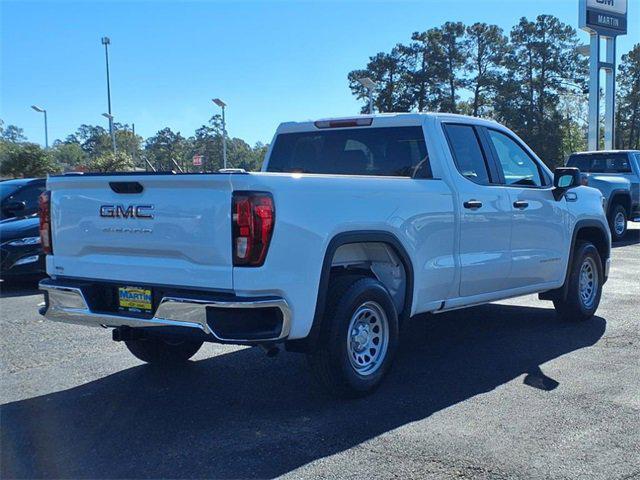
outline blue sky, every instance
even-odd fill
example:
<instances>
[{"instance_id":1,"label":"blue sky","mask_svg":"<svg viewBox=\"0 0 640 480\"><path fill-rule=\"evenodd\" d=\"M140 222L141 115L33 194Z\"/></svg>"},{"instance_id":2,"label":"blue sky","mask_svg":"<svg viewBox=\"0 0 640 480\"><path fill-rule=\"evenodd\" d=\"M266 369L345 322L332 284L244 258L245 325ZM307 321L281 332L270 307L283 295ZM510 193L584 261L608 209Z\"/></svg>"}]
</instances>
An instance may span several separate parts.
<instances>
[{"instance_id":1,"label":"blue sky","mask_svg":"<svg viewBox=\"0 0 640 480\"><path fill-rule=\"evenodd\" d=\"M0 119L23 128L29 140L44 144L42 116L29 108L33 103L48 108L50 140L63 138L83 123L107 125L101 113L106 111L106 96L104 52L99 38L104 35L111 37L110 57L113 112L117 121L136 125L136 131L147 138L166 125L188 137L217 110L210 99L218 96L227 102L228 133L251 142L269 142L278 122L357 113L360 105L350 93L346 79L348 71L365 65L369 56L390 49L398 42L407 42L413 31L421 31L448 21L496 23L507 31L523 16L531 18L543 13L556 15L564 22L577 26L578 0L466 0L300 2L267 1L257 2L179 2L175 1L45 2L0 0ZM640 40L640 0L629 0L629 34L618 41L618 57ZM580 38L586 43L589 35L580 31Z\"/></svg>"}]
</instances>

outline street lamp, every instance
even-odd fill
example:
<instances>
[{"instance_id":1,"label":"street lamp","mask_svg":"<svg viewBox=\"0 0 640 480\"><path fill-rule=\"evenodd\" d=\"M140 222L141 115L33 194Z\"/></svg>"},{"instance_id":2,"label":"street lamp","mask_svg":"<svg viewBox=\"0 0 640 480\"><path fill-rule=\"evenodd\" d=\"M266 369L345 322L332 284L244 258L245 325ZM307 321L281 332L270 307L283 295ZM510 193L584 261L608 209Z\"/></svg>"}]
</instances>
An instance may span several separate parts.
<instances>
[{"instance_id":1,"label":"street lamp","mask_svg":"<svg viewBox=\"0 0 640 480\"><path fill-rule=\"evenodd\" d=\"M106 70L107 89L108 103L108 114L110 115L112 114L111 105L110 82L109 64L108 49L108 45L110 45L110 38L105 36L101 38L101 42L104 46L105 50ZM111 118L109 125L110 130L110 134L112 138L114 152L115 154L115 137L113 129L113 122Z\"/></svg>"},{"instance_id":2,"label":"street lamp","mask_svg":"<svg viewBox=\"0 0 640 480\"><path fill-rule=\"evenodd\" d=\"M112 144L113 153L115 154L116 152L116 143L114 127L113 120L114 120L114 116L108 113L103 113L102 116L103 116L109 120L109 127Z\"/></svg>"},{"instance_id":3,"label":"street lamp","mask_svg":"<svg viewBox=\"0 0 640 480\"><path fill-rule=\"evenodd\" d=\"M47 117L47 113L46 109L44 109L38 106L34 105L30 107L37 112L42 113L44 114L44 118L45 138L45 148L48 148L48 130Z\"/></svg>"},{"instance_id":4,"label":"street lamp","mask_svg":"<svg viewBox=\"0 0 640 480\"><path fill-rule=\"evenodd\" d=\"M223 165L226 170L227 167L227 156L226 141L226 137L227 133L226 132L225 111L226 103L221 100L222 99L216 98L212 99L213 103L222 108L222 118L223 140Z\"/></svg>"},{"instance_id":5,"label":"street lamp","mask_svg":"<svg viewBox=\"0 0 640 480\"><path fill-rule=\"evenodd\" d=\"M373 93L377 85L371 78L367 77L366 77L356 79L368 92L369 102L369 114L373 114Z\"/></svg>"}]
</instances>

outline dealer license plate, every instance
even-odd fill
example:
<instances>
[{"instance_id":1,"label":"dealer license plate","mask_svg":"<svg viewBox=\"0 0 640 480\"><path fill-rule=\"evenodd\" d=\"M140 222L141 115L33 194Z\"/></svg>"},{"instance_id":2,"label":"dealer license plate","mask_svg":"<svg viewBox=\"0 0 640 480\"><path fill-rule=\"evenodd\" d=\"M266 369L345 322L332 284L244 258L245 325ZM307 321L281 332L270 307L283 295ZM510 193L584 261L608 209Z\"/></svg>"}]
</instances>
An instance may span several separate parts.
<instances>
[{"instance_id":1,"label":"dealer license plate","mask_svg":"<svg viewBox=\"0 0 640 480\"><path fill-rule=\"evenodd\" d=\"M139 287L127 286L118 288L118 304L119 310L138 313L151 313L152 309L152 293L151 289Z\"/></svg>"}]
</instances>

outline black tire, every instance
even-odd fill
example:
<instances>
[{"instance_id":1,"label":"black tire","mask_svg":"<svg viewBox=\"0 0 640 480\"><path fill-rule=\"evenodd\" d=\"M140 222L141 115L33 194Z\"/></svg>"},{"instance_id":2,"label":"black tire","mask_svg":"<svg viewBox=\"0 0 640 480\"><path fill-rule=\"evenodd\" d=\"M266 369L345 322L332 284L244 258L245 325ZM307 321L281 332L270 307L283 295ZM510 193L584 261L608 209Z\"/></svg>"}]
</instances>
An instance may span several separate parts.
<instances>
[{"instance_id":1,"label":"black tire","mask_svg":"<svg viewBox=\"0 0 640 480\"><path fill-rule=\"evenodd\" d=\"M133 355L142 361L153 364L173 364L186 362L199 350L203 343L202 341L195 341L185 340L174 342L159 338L152 337L133 340L127 340L124 342L126 346Z\"/></svg>"},{"instance_id":2,"label":"black tire","mask_svg":"<svg viewBox=\"0 0 640 480\"><path fill-rule=\"evenodd\" d=\"M609 225L613 242L621 241L627 233L627 212L623 205L617 204L612 206L611 211L609 217ZM621 224L624 228L620 230L616 231L616 218L623 218L623 223Z\"/></svg>"},{"instance_id":3,"label":"black tire","mask_svg":"<svg viewBox=\"0 0 640 480\"><path fill-rule=\"evenodd\" d=\"M398 315L390 295L384 286L374 278L347 276L334 279L329 288L328 299L318 346L307 355L313 372L320 383L331 395L344 398L352 398L361 397L371 393L377 388L390 368L398 346ZM363 352L357 353L348 347L348 337L354 342L354 337L350 337L349 329L353 319L356 323L352 328L362 328L366 330L363 337L358 340L363 342ZM366 359L371 351L370 361L374 364L369 371L362 370L363 365L353 366L361 359ZM384 328L375 330L377 325L383 325L386 316L386 335ZM376 323L376 316L380 317L380 324ZM366 311L371 308L373 313ZM356 343L349 343L353 347ZM377 334L378 343L375 343Z\"/></svg>"},{"instance_id":4,"label":"black tire","mask_svg":"<svg viewBox=\"0 0 640 480\"><path fill-rule=\"evenodd\" d=\"M595 313L598 307L601 297L603 281L603 270L601 258L597 249L591 242L580 241L576 245L571 266L567 278L568 286L566 299L554 300L554 306L559 317L564 320L571 321L583 321L592 317ZM580 288L580 280L583 267L587 262L592 272L592 277L596 284L593 289L593 295L588 297L588 301L582 296Z\"/></svg>"}]
</instances>

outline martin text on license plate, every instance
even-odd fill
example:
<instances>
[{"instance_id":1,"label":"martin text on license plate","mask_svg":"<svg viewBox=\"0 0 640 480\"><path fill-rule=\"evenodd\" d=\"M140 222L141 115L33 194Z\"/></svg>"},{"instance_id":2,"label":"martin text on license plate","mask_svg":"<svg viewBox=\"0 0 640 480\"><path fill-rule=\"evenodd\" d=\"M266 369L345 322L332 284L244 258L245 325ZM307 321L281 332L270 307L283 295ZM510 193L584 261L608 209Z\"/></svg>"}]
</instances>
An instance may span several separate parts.
<instances>
[{"instance_id":1,"label":"martin text on license plate","mask_svg":"<svg viewBox=\"0 0 640 480\"><path fill-rule=\"evenodd\" d=\"M130 286L118 287L118 305L120 310L144 313L150 313L152 309L152 294L151 289L140 287Z\"/></svg>"}]
</instances>

